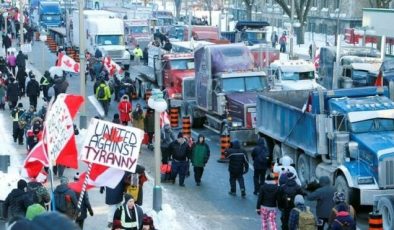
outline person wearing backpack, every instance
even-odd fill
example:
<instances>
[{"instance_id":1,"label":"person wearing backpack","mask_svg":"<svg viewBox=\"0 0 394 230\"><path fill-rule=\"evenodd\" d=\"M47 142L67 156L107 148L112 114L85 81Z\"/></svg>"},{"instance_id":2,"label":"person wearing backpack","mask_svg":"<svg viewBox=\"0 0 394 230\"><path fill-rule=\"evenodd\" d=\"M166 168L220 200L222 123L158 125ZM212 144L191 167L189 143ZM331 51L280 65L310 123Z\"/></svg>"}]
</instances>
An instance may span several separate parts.
<instances>
[{"instance_id":1,"label":"person wearing backpack","mask_svg":"<svg viewBox=\"0 0 394 230\"><path fill-rule=\"evenodd\" d=\"M265 176L267 169L267 161L268 151L265 139L263 138L259 138L257 145L253 150L251 154L253 161L254 173L253 177L254 185L254 190L253 194L257 196L260 189L260 186L264 184Z\"/></svg>"},{"instance_id":2,"label":"person wearing backpack","mask_svg":"<svg viewBox=\"0 0 394 230\"><path fill-rule=\"evenodd\" d=\"M307 195L307 200L313 201L317 201L316 206L316 213L318 221L317 226L318 224L318 230L323 230L325 225L328 221L329 216L331 211L334 206L334 202L332 198L335 194L336 190L331 184L330 178L327 176L323 176L319 178L319 180L320 188L311 193Z\"/></svg>"},{"instance_id":3,"label":"person wearing backpack","mask_svg":"<svg viewBox=\"0 0 394 230\"><path fill-rule=\"evenodd\" d=\"M39 204L43 207L45 207L48 205L46 204L50 202L50 195L47 189L47 188L44 187L43 184L37 181L31 181L27 183L27 192L29 193L29 197L31 198L33 203L38 204Z\"/></svg>"},{"instance_id":4,"label":"person wearing backpack","mask_svg":"<svg viewBox=\"0 0 394 230\"><path fill-rule=\"evenodd\" d=\"M268 174L264 184L260 188L260 190L258 194L258 198L257 202L256 209L257 214L261 216L262 225L261 226L261 230L268 230L277 229L276 221L277 209L279 198L279 186L276 185L274 176L271 172L270 174Z\"/></svg>"},{"instance_id":5,"label":"person wearing backpack","mask_svg":"<svg viewBox=\"0 0 394 230\"><path fill-rule=\"evenodd\" d=\"M100 83L96 90L95 94L98 101L99 101L103 108L105 113L105 115L106 117L108 113L109 101L111 97L111 93L109 88L107 84L105 82L103 78L100 82Z\"/></svg>"},{"instance_id":6,"label":"person wearing backpack","mask_svg":"<svg viewBox=\"0 0 394 230\"><path fill-rule=\"evenodd\" d=\"M302 195L296 195L294 199L294 206L295 206L291 211L289 217L289 230L315 230L316 228L316 221L314 216L309 207L305 205L305 201Z\"/></svg>"},{"instance_id":7,"label":"person wearing backpack","mask_svg":"<svg viewBox=\"0 0 394 230\"><path fill-rule=\"evenodd\" d=\"M343 205L347 207L346 211L348 211L350 215L356 223L356 217L355 210L352 205L347 204L346 201L345 194L341 192L335 192L333 199L335 206L332 208L330 216L328 222L329 226L332 226L334 220L337 216L338 212L338 207L341 205Z\"/></svg>"},{"instance_id":8,"label":"person wearing backpack","mask_svg":"<svg viewBox=\"0 0 394 230\"><path fill-rule=\"evenodd\" d=\"M62 177L60 181L61 184L57 186L54 192L55 209L59 212L63 213L64 214L73 219L75 216L78 201L77 198L76 193L68 187L68 180L66 177Z\"/></svg>"},{"instance_id":9,"label":"person wearing backpack","mask_svg":"<svg viewBox=\"0 0 394 230\"><path fill-rule=\"evenodd\" d=\"M336 217L333 221L331 226L331 230L355 230L357 229L355 220L352 217L349 211L348 210L349 207L344 203L342 203L337 206L337 212Z\"/></svg>"},{"instance_id":10,"label":"person wearing backpack","mask_svg":"<svg viewBox=\"0 0 394 230\"><path fill-rule=\"evenodd\" d=\"M280 186L279 198L279 202L278 204L279 208L282 213L281 217L282 229L283 230L288 230L289 228L288 224L289 222L289 218L290 212L294 207L294 200L296 195L302 195L304 194L300 186L295 181L296 177L293 173L289 172L286 175L286 183Z\"/></svg>"}]
</instances>

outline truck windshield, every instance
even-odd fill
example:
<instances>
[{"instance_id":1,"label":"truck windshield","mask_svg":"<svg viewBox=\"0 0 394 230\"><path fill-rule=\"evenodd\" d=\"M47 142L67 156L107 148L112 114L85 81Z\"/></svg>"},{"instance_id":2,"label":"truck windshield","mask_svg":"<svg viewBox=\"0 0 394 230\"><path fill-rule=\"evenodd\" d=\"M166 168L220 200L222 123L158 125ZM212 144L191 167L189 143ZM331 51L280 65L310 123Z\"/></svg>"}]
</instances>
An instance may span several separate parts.
<instances>
[{"instance_id":1,"label":"truck windshield","mask_svg":"<svg viewBox=\"0 0 394 230\"><path fill-rule=\"evenodd\" d=\"M157 25L160 26L168 26L173 25L173 19L171 18L158 18L157 21Z\"/></svg>"},{"instance_id":2,"label":"truck windshield","mask_svg":"<svg viewBox=\"0 0 394 230\"><path fill-rule=\"evenodd\" d=\"M221 90L224 92L249 92L262 91L266 88L267 84L266 83L261 76L249 76L245 77L229 78L222 80L223 89Z\"/></svg>"},{"instance_id":3,"label":"truck windshield","mask_svg":"<svg viewBox=\"0 0 394 230\"><path fill-rule=\"evenodd\" d=\"M309 80L314 79L314 71L310 71L308 72L282 72L282 80L295 80L293 81L302 80Z\"/></svg>"},{"instance_id":4,"label":"truck windshield","mask_svg":"<svg viewBox=\"0 0 394 230\"><path fill-rule=\"evenodd\" d=\"M194 69L194 59L182 59L178 60L171 60L170 63L171 69L176 70L187 70Z\"/></svg>"},{"instance_id":5,"label":"truck windshield","mask_svg":"<svg viewBox=\"0 0 394 230\"><path fill-rule=\"evenodd\" d=\"M376 119L372 119L356 122L351 123L351 128L352 132L357 133L371 132L388 131L394 131L394 120L392 119L378 118L374 118Z\"/></svg>"},{"instance_id":6,"label":"truck windshield","mask_svg":"<svg viewBox=\"0 0 394 230\"><path fill-rule=\"evenodd\" d=\"M367 78L368 72L366 71L358 70L354 70L353 73L353 79L355 79L360 80L365 79Z\"/></svg>"},{"instance_id":7,"label":"truck windshield","mask_svg":"<svg viewBox=\"0 0 394 230\"><path fill-rule=\"evenodd\" d=\"M249 40L261 40L265 39L264 33L262 32L258 32L252 31L254 32L247 32L247 36Z\"/></svg>"},{"instance_id":8,"label":"truck windshield","mask_svg":"<svg viewBox=\"0 0 394 230\"><path fill-rule=\"evenodd\" d=\"M124 45L123 35L97 35L96 37L96 41L97 45Z\"/></svg>"},{"instance_id":9,"label":"truck windshield","mask_svg":"<svg viewBox=\"0 0 394 230\"><path fill-rule=\"evenodd\" d=\"M61 20L61 16L60 15L52 14L50 15L41 15L41 20L44 21L59 21Z\"/></svg>"},{"instance_id":10,"label":"truck windshield","mask_svg":"<svg viewBox=\"0 0 394 230\"><path fill-rule=\"evenodd\" d=\"M149 31L149 27L147 26L132 26L128 27L128 34L137 33L148 33Z\"/></svg>"}]
</instances>

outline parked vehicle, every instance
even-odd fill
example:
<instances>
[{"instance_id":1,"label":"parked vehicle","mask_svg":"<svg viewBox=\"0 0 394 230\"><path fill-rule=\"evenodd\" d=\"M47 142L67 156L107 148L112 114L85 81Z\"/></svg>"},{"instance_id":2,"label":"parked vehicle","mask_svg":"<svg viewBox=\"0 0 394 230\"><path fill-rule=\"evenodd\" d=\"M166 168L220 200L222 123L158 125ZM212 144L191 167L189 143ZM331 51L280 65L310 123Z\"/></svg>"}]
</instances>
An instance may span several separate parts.
<instances>
[{"instance_id":1,"label":"parked vehicle","mask_svg":"<svg viewBox=\"0 0 394 230\"><path fill-rule=\"evenodd\" d=\"M127 47L132 55L133 55L132 51L136 47L137 43L143 51L148 45L151 40L151 32L149 24L149 20L143 19L127 19L129 20L124 20L124 27L127 45Z\"/></svg>"},{"instance_id":2,"label":"parked vehicle","mask_svg":"<svg viewBox=\"0 0 394 230\"><path fill-rule=\"evenodd\" d=\"M163 33L167 33L172 25L174 25L174 17L171 11L161 11L157 10L152 12L152 17L157 20L156 24L156 28L160 30Z\"/></svg>"},{"instance_id":3,"label":"parked vehicle","mask_svg":"<svg viewBox=\"0 0 394 230\"><path fill-rule=\"evenodd\" d=\"M280 52L279 50L274 48L266 43L267 44L257 44L252 46L248 46L248 48L251 52L253 56L254 61L254 65L256 68L260 68L260 69L268 67L269 65L275 61L280 59Z\"/></svg>"},{"instance_id":4,"label":"parked vehicle","mask_svg":"<svg viewBox=\"0 0 394 230\"><path fill-rule=\"evenodd\" d=\"M39 26L45 29L49 27L59 27L63 25L63 20L62 13L59 2L45 2L41 1L43 2L39 2L38 12L38 16Z\"/></svg>"},{"instance_id":5,"label":"parked vehicle","mask_svg":"<svg viewBox=\"0 0 394 230\"><path fill-rule=\"evenodd\" d=\"M192 25L190 30L191 32L190 38L191 37L196 41L213 41L220 40L220 35L217 27L211 26L198 26ZM170 39L174 39L180 41L188 41L189 39L189 26L187 25L176 25L174 26L173 26L169 29L168 36Z\"/></svg>"},{"instance_id":6,"label":"parked vehicle","mask_svg":"<svg viewBox=\"0 0 394 230\"><path fill-rule=\"evenodd\" d=\"M100 10L84 10L85 22L86 38L85 42L87 51L94 54L97 48L102 52L103 56L110 56L115 62L128 68L130 61L130 53L126 49L125 44L124 27L123 20L114 17L112 12ZM78 47L79 45L79 18L78 11L73 11L73 28L72 45Z\"/></svg>"},{"instance_id":7,"label":"parked vehicle","mask_svg":"<svg viewBox=\"0 0 394 230\"><path fill-rule=\"evenodd\" d=\"M264 21L239 21L236 23L235 30L232 32L222 32L221 35L224 38L228 40L232 43L243 42L248 45L252 45L256 44L265 43L267 42L265 28L269 26L270 25L268 22Z\"/></svg>"},{"instance_id":8,"label":"parked vehicle","mask_svg":"<svg viewBox=\"0 0 394 230\"><path fill-rule=\"evenodd\" d=\"M354 205L373 205L377 201L377 208L383 216L384 229L394 229L394 196L394 179L394 150L393 146L394 128L394 104L388 97L388 88L364 87L363 88L341 89L326 91L312 91L306 90L265 92L258 96L257 103L256 132L265 139L268 144L273 163L284 154L290 156L295 163L299 178L302 183L310 182L321 176L330 176L337 190L344 193L348 201Z\"/></svg>"},{"instance_id":9,"label":"parked vehicle","mask_svg":"<svg viewBox=\"0 0 394 230\"><path fill-rule=\"evenodd\" d=\"M256 111L255 106L257 94L269 88L265 72L259 71L254 71L253 59L249 49L243 44L226 44L224 45L215 45L203 46L197 49L194 54L195 59L196 103L190 106L189 112L192 119L192 123L194 127L200 127L204 125L220 133L229 131L231 138L237 138L240 142L247 143L252 142L256 140L254 132Z\"/></svg>"}]
</instances>

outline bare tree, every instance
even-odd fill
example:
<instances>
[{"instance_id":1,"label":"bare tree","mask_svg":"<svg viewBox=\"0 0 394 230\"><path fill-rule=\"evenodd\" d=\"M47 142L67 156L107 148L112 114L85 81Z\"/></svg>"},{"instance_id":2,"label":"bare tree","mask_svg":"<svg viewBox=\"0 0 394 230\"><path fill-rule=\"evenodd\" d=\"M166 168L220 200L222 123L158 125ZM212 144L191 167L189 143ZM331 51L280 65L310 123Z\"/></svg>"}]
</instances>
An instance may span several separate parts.
<instances>
[{"instance_id":1,"label":"bare tree","mask_svg":"<svg viewBox=\"0 0 394 230\"><path fill-rule=\"evenodd\" d=\"M174 0L176 11L176 16L179 20L180 16L181 6L182 0Z\"/></svg>"},{"instance_id":2,"label":"bare tree","mask_svg":"<svg viewBox=\"0 0 394 230\"><path fill-rule=\"evenodd\" d=\"M255 3L255 0L243 0L243 1L245 4L247 16L247 20L252 20L252 10Z\"/></svg>"},{"instance_id":3,"label":"bare tree","mask_svg":"<svg viewBox=\"0 0 394 230\"><path fill-rule=\"evenodd\" d=\"M297 43L300 44L304 44L304 39L305 29L307 17L311 7L312 0L294 0L294 6L295 4L294 12L301 26L300 25L299 31L297 34ZM291 8L287 5L288 1L286 0L275 0L275 1L284 11L290 18L291 16Z\"/></svg>"},{"instance_id":4,"label":"bare tree","mask_svg":"<svg viewBox=\"0 0 394 230\"><path fill-rule=\"evenodd\" d=\"M392 0L369 0L370 6L374 8L389 8L390 4Z\"/></svg>"}]
</instances>

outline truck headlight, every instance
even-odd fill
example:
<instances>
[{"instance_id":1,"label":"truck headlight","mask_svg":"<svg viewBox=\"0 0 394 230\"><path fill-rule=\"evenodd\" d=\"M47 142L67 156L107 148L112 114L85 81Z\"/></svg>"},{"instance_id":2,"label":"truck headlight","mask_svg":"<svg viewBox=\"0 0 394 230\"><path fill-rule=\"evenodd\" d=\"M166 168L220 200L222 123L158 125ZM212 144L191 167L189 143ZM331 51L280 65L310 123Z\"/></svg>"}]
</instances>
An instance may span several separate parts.
<instances>
[{"instance_id":1,"label":"truck headlight","mask_svg":"<svg viewBox=\"0 0 394 230\"><path fill-rule=\"evenodd\" d=\"M175 99L182 99L182 94L180 93L174 93L170 95L170 98Z\"/></svg>"},{"instance_id":2,"label":"truck headlight","mask_svg":"<svg viewBox=\"0 0 394 230\"><path fill-rule=\"evenodd\" d=\"M241 121L232 121L231 126L235 128L238 127L242 127L242 125L243 125Z\"/></svg>"},{"instance_id":3,"label":"truck headlight","mask_svg":"<svg viewBox=\"0 0 394 230\"><path fill-rule=\"evenodd\" d=\"M370 177L358 177L357 182L358 180L358 184L373 184L374 182L374 181L373 177L369 176Z\"/></svg>"}]
</instances>

